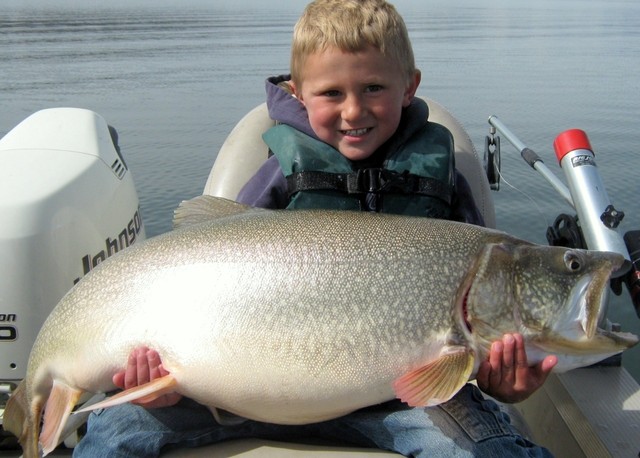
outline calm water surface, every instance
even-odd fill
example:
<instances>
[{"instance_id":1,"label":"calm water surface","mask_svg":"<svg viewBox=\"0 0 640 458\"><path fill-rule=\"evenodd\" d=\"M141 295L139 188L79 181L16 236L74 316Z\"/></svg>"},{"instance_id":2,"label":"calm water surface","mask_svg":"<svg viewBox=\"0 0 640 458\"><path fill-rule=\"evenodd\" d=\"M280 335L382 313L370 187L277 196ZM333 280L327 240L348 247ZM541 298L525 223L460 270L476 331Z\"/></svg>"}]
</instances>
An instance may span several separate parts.
<instances>
[{"instance_id":1,"label":"calm water surface","mask_svg":"<svg viewBox=\"0 0 640 458\"><path fill-rule=\"evenodd\" d=\"M179 202L201 193L215 155L231 128L247 111L264 100L264 78L269 75L287 72L292 27L306 3L301 0L266 6L244 0L160 2L138 0L127 2L51 2L43 0L2 0L0 16L0 136L33 112L49 107L72 106L95 110L119 130L121 147L135 178L148 235L169 231L173 210ZM575 126L588 132L611 201L627 214L620 231L640 228L640 204L637 200L640 134L636 125L640 103L638 76L640 57L640 3L634 0L544 0L533 2L450 0L397 0L396 5L407 21L423 83L418 93L439 100L462 121L480 151L483 147L488 115L496 114L563 179L553 155L552 144L557 134ZM572 211L503 139L503 172L507 183L495 195L499 228L535 242L545 243L545 230L558 213ZM639 334L639 320L628 305L626 294L613 300L613 318ZM625 362L640 380L640 348L627 353Z\"/></svg>"}]
</instances>

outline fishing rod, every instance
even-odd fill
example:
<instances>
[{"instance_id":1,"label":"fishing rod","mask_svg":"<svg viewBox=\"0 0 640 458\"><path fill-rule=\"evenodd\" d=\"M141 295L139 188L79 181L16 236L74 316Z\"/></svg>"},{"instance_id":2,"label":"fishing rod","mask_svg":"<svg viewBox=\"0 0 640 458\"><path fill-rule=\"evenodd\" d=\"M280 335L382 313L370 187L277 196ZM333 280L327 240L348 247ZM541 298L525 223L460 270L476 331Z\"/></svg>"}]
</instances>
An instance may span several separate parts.
<instances>
[{"instance_id":1,"label":"fishing rod","mask_svg":"<svg viewBox=\"0 0 640 458\"><path fill-rule=\"evenodd\" d=\"M520 153L523 159L533 168L537 171L553 186L569 205L575 207L569 190L550 170L544 163L540 157L533 150L529 148L509 129L496 116L492 115L488 120L489 124L497 131L505 137ZM499 146L497 146L497 154L499 154ZM499 145L499 141L495 144ZM498 178L499 181L499 173Z\"/></svg>"},{"instance_id":2,"label":"fishing rod","mask_svg":"<svg viewBox=\"0 0 640 458\"><path fill-rule=\"evenodd\" d=\"M508 140L520 153L522 157L532 168L540 173L572 208L576 210L577 215L573 216L561 214L547 231L548 244L621 253L625 259L623 266L613 275L612 287L617 294L621 294L621 282L625 283L628 289L637 314L640 318L640 230L628 231L622 238L617 229L625 213L614 208L607 194L595 162L595 155L585 132L579 129L570 129L559 134L554 141L554 148L556 156L568 182L568 187L547 167L537 153L527 146L501 121L493 115L487 119L491 127L490 134L485 143L485 165L488 177L494 181L500 181L500 171L495 169L500 163L500 141L495 136L496 132ZM499 184L491 183L492 189L499 189ZM486 145L493 145L492 149Z\"/></svg>"}]
</instances>

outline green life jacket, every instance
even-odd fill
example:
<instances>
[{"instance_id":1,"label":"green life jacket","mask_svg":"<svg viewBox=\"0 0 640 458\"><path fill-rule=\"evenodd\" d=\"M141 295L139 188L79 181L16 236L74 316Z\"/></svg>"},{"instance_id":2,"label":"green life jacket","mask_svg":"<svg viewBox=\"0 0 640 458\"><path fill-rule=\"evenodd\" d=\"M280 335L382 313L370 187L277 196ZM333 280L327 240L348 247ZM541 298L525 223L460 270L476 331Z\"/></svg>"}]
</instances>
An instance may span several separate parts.
<instances>
[{"instance_id":1,"label":"green life jacket","mask_svg":"<svg viewBox=\"0 0 640 458\"><path fill-rule=\"evenodd\" d=\"M449 217L454 185L454 160L452 135L443 125L428 122L398 150L392 153L384 160L382 167L358 169L336 149L289 126L282 124L273 127L263 134L263 139L277 158L287 180L290 202L287 209L331 209L354 210L370 209L372 205L363 203L365 199L375 198L374 211L407 215L432 217L445 219Z\"/></svg>"}]
</instances>

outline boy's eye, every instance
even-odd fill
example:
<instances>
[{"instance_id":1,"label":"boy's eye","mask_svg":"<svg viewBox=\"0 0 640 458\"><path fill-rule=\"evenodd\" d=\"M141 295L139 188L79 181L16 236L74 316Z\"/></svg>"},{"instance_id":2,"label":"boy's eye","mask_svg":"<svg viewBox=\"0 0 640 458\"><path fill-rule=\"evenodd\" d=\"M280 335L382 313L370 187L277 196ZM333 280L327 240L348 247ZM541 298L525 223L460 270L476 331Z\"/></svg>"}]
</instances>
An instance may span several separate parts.
<instances>
[{"instance_id":1,"label":"boy's eye","mask_svg":"<svg viewBox=\"0 0 640 458\"><path fill-rule=\"evenodd\" d=\"M366 87L366 92L377 92L382 90L384 88L380 85L370 85Z\"/></svg>"},{"instance_id":2,"label":"boy's eye","mask_svg":"<svg viewBox=\"0 0 640 458\"><path fill-rule=\"evenodd\" d=\"M340 95L340 91L336 90L328 90L323 92L323 95L327 97L336 97Z\"/></svg>"}]
</instances>

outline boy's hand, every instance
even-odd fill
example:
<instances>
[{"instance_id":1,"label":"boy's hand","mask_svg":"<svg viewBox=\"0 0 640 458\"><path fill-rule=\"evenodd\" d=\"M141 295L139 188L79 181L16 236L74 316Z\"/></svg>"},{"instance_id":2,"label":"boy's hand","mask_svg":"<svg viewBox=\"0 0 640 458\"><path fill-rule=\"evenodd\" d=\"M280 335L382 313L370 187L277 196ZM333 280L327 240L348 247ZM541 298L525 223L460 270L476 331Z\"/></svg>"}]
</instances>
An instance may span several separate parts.
<instances>
[{"instance_id":1,"label":"boy's hand","mask_svg":"<svg viewBox=\"0 0 640 458\"><path fill-rule=\"evenodd\" d=\"M477 383L480 389L501 402L513 403L525 400L543 384L551 371L558 361L556 356L550 355L537 365L533 366L528 366L523 337L519 334L506 334L501 341L496 341L492 345L488 360L481 363L476 377Z\"/></svg>"},{"instance_id":2,"label":"boy's hand","mask_svg":"<svg viewBox=\"0 0 640 458\"><path fill-rule=\"evenodd\" d=\"M122 389L129 389L143 384L168 374L169 372L163 368L159 355L155 350L151 350L146 347L139 347L132 352L129 356L127 366L125 370L115 374L112 379L114 384ZM183 397L178 393L169 393L149 402L145 403L134 401L131 402L146 408L157 408L170 406L175 404Z\"/></svg>"}]
</instances>

